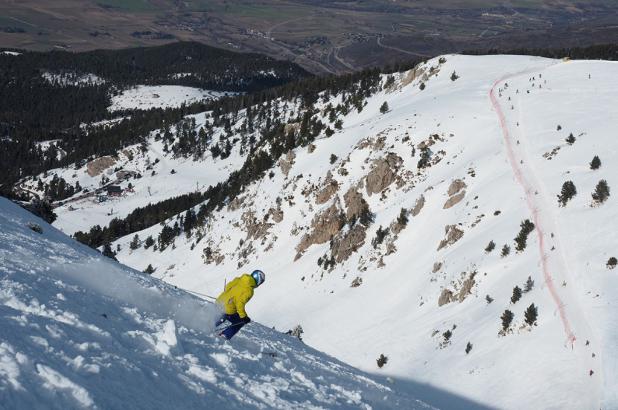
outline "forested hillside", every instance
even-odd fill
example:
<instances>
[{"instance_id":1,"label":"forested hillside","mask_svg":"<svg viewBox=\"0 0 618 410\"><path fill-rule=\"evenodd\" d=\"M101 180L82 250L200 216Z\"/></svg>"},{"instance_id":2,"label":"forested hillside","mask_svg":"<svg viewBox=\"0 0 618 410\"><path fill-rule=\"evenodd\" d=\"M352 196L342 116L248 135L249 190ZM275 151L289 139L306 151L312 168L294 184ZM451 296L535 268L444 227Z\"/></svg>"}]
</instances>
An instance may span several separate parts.
<instances>
[{"instance_id":1,"label":"forested hillside","mask_svg":"<svg viewBox=\"0 0 618 410\"><path fill-rule=\"evenodd\" d=\"M254 54L236 53L191 42L181 42L158 47L117 50L101 50L79 53L56 51L46 53L21 51L0 53L0 186L13 182L20 177L78 161L93 155L108 154L137 141L153 129L160 128L164 123L177 122L186 114L204 110L206 101L195 103L190 106L134 112L110 112L111 99L128 88L140 85L179 85L217 91L243 93L255 92L281 85L311 75L297 65ZM101 121L119 117L125 120L116 123L113 130ZM100 123L98 127L83 127L93 123ZM55 141L42 147L40 142Z\"/></svg>"}]
</instances>

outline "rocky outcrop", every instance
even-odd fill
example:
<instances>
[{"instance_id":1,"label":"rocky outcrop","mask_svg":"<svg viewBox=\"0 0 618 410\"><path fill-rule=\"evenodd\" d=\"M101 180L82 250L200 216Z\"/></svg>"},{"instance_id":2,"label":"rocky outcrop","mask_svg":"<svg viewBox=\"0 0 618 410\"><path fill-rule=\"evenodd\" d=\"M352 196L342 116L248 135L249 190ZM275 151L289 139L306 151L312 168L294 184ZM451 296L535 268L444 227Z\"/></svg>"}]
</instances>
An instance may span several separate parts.
<instances>
[{"instance_id":1,"label":"rocky outcrop","mask_svg":"<svg viewBox=\"0 0 618 410\"><path fill-rule=\"evenodd\" d=\"M359 223L356 223L353 228L344 233L341 233L333 239L331 247L331 253L334 258L336 263L340 263L346 260L355 252L363 246L366 238L366 227Z\"/></svg>"},{"instance_id":2,"label":"rocky outcrop","mask_svg":"<svg viewBox=\"0 0 618 410\"><path fill-rule=\"evenodd\" d=\"M346 219L349 221L355 218L359 217L368 209L368 205L361 194L353 187L351 187L344 196L344 201L346 209Z\"/></svg>"},{"instance_id":3,"label":"rocky outcrop","mask_svg":"<svg viewBox=\"0 0 618 410\"><path fill-rule=\"evenodd\" d=\"M466 183L463 180L459 179L455 179L457 180L453 180L449 187L447 192L449 196L452 196L458 193L467 187Z\"/></svg>"},{"instance_id":4,"label":"rocky outcrop","mask_svg":"<svg viewBox=\"0 0 618 410\"><path fill-rule=\"evenodd\" d=\"M86 168L87 168L87 172L90 177L95 177L101 174L105 170L113 165L117 162L110 156L104 156L99 158L98 158L87 163Z\"/></svg>"},{"instance_id":5,"label":"rocky outcrop","mask_svg":"<svg viewBox=\"0 0 618 410\"><path fill-rule=\"evenodd\" d=\"M376 138L366 138L362 140L357 144L355 148L360 150L361 149L370 148L374 151L379 151L383 149L385 145L386 137L381 136Z\"/></svg>"},{"instance_id":6,"label":"rocky outcrop","mask_svg":"<svg viewBox=\"0 0 618 410\"><path fill-rule=\"evenodd\" d=\"M474 287L475 283L475 277L478 272L474 271L469 273L466 278L465 275L465 272L461 275L465 277L465 278L459 285L455 285L455 291L446 288L442 290L442 291L438 299L438 305L439 307L452 302L457 301L460 303L464 301L472 292L472 288Z\"/></svg>"},{"instance_id":7,"label":"rocky outcrop","mask_svg":"<svg viewBox=\"0 0 618 410\"><path fill-rule=\"evenodd\" d=\"M344 225L345 217L337 202L334 202L332 205L321 213L315 216L310 227L311 231L303 236L296 248L298 253L295 259L298 259L306 249L308 249L311 245L324 243L330 240Z\"/></svg>"},{"instance_id":8,"label":"rocky outcrop","mask_svg":"<svg viewBox=\"0 0 618 410\"><path fill-rule=\"evenodd\" d=\"M369 195L382 192L388 186L395 181L398 169L401 165L403 161L399 156L393 153L389 153L383 158L378 159L374 161L372 169L366 177L365 180L365 185L368 196Z\"/></svg>"},{"instance_id":9,"label":"rocky outcrop","mask_svg":"<svg viewBox=\"0 0 618 410\"><path fill-rule=\"evenodd\" d=\"M225 256L217 249L210 246L206 246L203 250L202 258L205 264L210 264L214 263L217 265L221 264L225 260Z\"/></svg>"},{"instance_id":10,"label":"rocky outcrop","mask_svg":"<svg viewBox=\"0 0 618 410\"><path fill-rule=\"evenodd\" d=\"M283 219L284 214L282 209L278 208L270 208L268 212L269 217L271 217L275 223L280 223Z\"/></svg>"},{"instance_id":11,"label":"rocky outcrop","mask_svg":"<svg viewBox=\"0 0 618 410\"><path fill-rule=\"evenodd\" d=\"M466 193L465 189L467 186L465 182L460 179L455 179L451 184L448 189L448 193L449 197L445 203L442 209L448 209L457 204L464 198Z\"/></svg>"},{"instance_id":12,"label":"rocky outcrop","mask_svg":"<svg viewBox=\"0 0 618 410\"><path fill-rule=\"evenodd\" d=\"M273 225L265 220L259 221L255 216L254 211L247 211L243 213L241 218L244 228L247 233L247 239L263 239L267 235L268 231Z\"/></svg>"},{"instance_id":13,"label":"rocky outcrop","mask_svg":"<svg viewBox=\"0 0 618 410\"><path fill-rule=\"evenodd\" d=\"M438 299L438 305L439 307L449 303L453 301L453 293L451 290L447 289L443 289Z\"/></svg>"},{"instance_id":14,"label":"rocky outcrop","mask_svg":"<svg viewBox=\"0 0 618 410\"><path fill-rule=\"evenodd\" d=\"M453 244L463 237L464 231L459 229L456 225L446 225L445 230L446 237L440 243L437 249L439 251L445 247Z\"/></svg>"},{"instance_id":15,"label":"rocky outcrop","mask_svg":"<svg viewBox=\"0 0 618 410\"><path fill-rule=\"evenodd\" d=\"M238 210L242 205L245 199L245 197L237 196L227 205L227 210L232 212Z\"/></svg>"},{"instance_id":16,"label":"rocky outcrop","mask_svg":"<svg viewBox=\"0 0 618 410\"><path fill-rule=\"evenodd\" d=\"M471 291L476 282L475 281L476 271L470 273L468 277L466 278L462 284L462 286L457 295L457 299L460 303L464 301L465 300L467 296L471 294Z\"/></svg>"},{"instance_id":17,"label":"rocky outcrop","mask_svg":"<svg viewBox=\"0 0 618 410\"><path fill-rule=\"evenodd\" d=\"M425 198L424 195L421 195L417 200L415 204L410 213L414 217L418 215L421 211L424 206L425 202Z\"/></svg>"},{"instance_id":18,"label":"rocky outcrop","mask_svg":"<svg viewBox=\"0 0 618 410\"><path fill-rule=\"evenodd\" d=\"M279 165L284 175L287 177L294 163L295 158L296 156L294 152L293 151L289 151L285 156L285 158L281 158L279 161Z\"/></svg>"},{"instance_id":19,"label":"rocky outcrop","mask_svg":"<svg viewBox=\"0 0 618 410\"><path fill-rule=\"evenodd\" d=\"M325 203L329 201L338 190L339 186L338 182L333 178L332 173L328 171L324 184L322 188L316 195L316 204L320 205Z\"/></svg>"}]
</instances>

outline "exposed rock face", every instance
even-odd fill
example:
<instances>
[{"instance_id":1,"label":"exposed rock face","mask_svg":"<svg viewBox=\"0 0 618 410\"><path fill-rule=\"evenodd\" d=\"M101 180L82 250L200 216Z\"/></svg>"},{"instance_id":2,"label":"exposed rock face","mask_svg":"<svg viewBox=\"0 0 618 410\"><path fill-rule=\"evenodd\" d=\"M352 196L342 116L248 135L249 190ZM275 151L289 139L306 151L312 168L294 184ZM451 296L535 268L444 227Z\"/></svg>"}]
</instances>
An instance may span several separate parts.
<instances>
[{"instance_id":1,"label":"exposed rock face","mask_svg":"<svg viewBox=\"0 0 618 410\"><path fill-rule=\"evenodd\" d=\"M451 184L448 189L449 199L444 203L443 209L448 209L457 204L464 198L466 193L465 189L467 186L465 182L460 179L455 179Z\"/></svg>"},{"instance_id":2,"label":"exposed rock face","mask_svg":"<svg viewBox=\"0 0 618 410\"><path fill-rule=\"evenodd\" d=\"M294 160L296 156L294 152L290 151L286 154L285 158L281 158L279 161L279 166L281 167L282 171L286 177L287 177L294 163Z\"/></svg>"},{"instance_id":3,"label":"exposed rock face","mask_svg":"<svg viewBox=\"0 0 618 410\"><path fill-rule=\"evenodd\" d=\"M365 184L368 195L381 192L393 182L395 181L397 174L397 170L403 161L399 156L393 153L389 153L386 157L374 161L373 168L366 177L366 182Z\"/></svg>"},{"instance_id":4,"label":"exposed rock face","mask_svg":"<svg viewBox=\"0 0 618 410\"><path fill-rule=\"evenodd\" d=\"M453 293L451 290L447 289L443 289L443 290L440 295L438 301L438 305L439 307L449 303L454 300L453 299Z\"/></svg>"},{"instance_id":5,"label":"exposed rock face","mask_svg":"<svg viewBox=\"0 0 618 410\"><path fill-rule=\"evenodd\" d=\"M235 211L239 209L243 203L246 197L236 196L233 200L228 203L227 210L230 211Z\"/></svg>"},{"instance_id":6,"label":"exposed rock face","mask_svg":"<svg viewBox=\"0 0 618 410\"><path fill-rule=\"evenodd\" d=\"M304 251L314 244L321 244L328 241L343 227L345 218L336 201L332 205L321 213L315 216L311 224L311 231L309 234L305 234L296 248L298 253L296 257L297 260Z\"/></svg>"},{"instance_id":7,"label":"exposed rock face","mask_svg":"<svg viewBox=\"0 0 618 410\"><path fill-rule=\"evenodd\" d=\"M441 241L437 249L440 250L445 247L453 244L463 237L464 233L462 229L461 231L456 225L447 225L445 228L446 238Z\"/></svg>"},{"instance_id":8,"label":"exposed rock face","mask_svg":"<svg viewBox=\"0 0 618 410\"><path fill-rule=\"evenodd\" d=\"M241 218L244 226L247 233L247 239L262 239L267 235L268 231L274 224L264 221L259 221L255 216L254 211L247 211L243 213Z\"/></svg>"},{"instance_id":9,"label":"exposed rock face","mask_svg":"<svg viewBox=\"0 0 618 410\"><path fill-rule=\"evenodd\" d=\"M336 263L340 263L348 259L351 255L363 246L366 236L366 229L361 223L356 223L353 228L342 235L341 234L334 238L331 247L331 251Z\"/></svg>"},{"instance_id":10,"label":"exposed rock face","mask_svg":"<svg viewBox=\"0 0 618 410\"><path fill-rule=\"evenodd\" d=\"M472 289L475 284L475 280L474 279L476 275L476 272L471 272L468 278L463 282L462 287L459 292L457 296L457 299L460 303L464 301L469 294L471 294Z\"/></svg>"},{"instance_id":11,"label":"exposed rock face","mask_svg":"<svg viewBox=\"0 0 618 410\"><path fill-rule=\"evenodd\" d=\"M467 187L466 183L462 180L461 179L457 179L453 181L452 182L448 189L448 196L452 196L458 193L463 189Z\"/></svg>"},{"instance_id":12,"label":"exposed rock face","mask_svg":"<svg viewBox=\"0 0 618 410\"><path fill-rule=\"evenodd\" d=\"M428 77L427 77L425 68L416 66L414 69L409 70L406 72L401 80L401 87L404 87L409 84L417 78L421 78L422 81L427 81Z\"/></svg>"},{"instance_id":13,"label":"exposed rock face","mask_svg":"<svg viewBox=\"0 0 618 410\"><path fill-rule=\"evenodd\" d=\"M337 181L333 179L332 172L328 171L325 182L324 181L324 186L316 195L316 204L320 205L328 202L337 191L339 187L339 185Z\"/></svg>"},{"instance_id":14,"label":"exposed rock face","mask_svg":"<svg viewBox=\"0 0 618 410\"><path fill-rule=\"evenodd\" d=\"M466 192L465 190L455 195L450 197L445 203L443 207L443 209L448 209L459 203L464 197Z\"/></svg>"},{"instance_id":15,"label":"exposed rock face","mask_svg":"<svg viewBox=\"0 0 618 410\"><path fill-rule=\"evenodd\" d=\"M357 192L355 188L351 187L344 196L344 201L346 209L346 217L348 221L356 217L357 218L368 208L368 204L364 199L361 193Z\"/></svg>"},{"instance_id":16,"label":"exposed rock face","mask_svg":"<svg viewBox=\"0 0 618 410\"><path fill-rule=\"evenodd\" d=\"M457 284L455 287L455 292L448 289L443 289L439 297L438 302L438 306L442 306L455 301L462 302L471 294L472 289L475 284L475 277L478 272L474 271L469 274L467 278L461 282L461 287L457 293Z\"/></svg>"},{"instance_id":17,"label":"exposed rock face","mask_svg":"<svg viewBox=\"0 0 618 410\"><path fill-rule=\"evenodd\" d=\"M209 246L203 249L203 251L202 258L205 264L210 264L214 263L217 265L221 264L225 259L225 256L217 249Z\"/></svg>"},{"instance_id":18,"label":"exposed rock face","mask_svg":"<svg viewBox=\"0 0 618 410\"><path fill-rule=\"evenodd\" d=\"M412 210L411 211L411 215L413 216L417 216L420 212L424 206L425 202L425 200L424 195L421 195L417 200Z\"/></svg>"},{"instance_id":19,"label":"exposed rock face","mask_svg":"<svg viewBox=\"0 0 618 410\"><path fill-rule=\"evenodd\" d=\"M114 165L117 162L110 156L104 156L99 158L98 158L87 163L87 172L90 177L95 177L99 175L106 169Z\"/></svg>"},{"instance_id":20,"label":"exposed rock face","mask_svg":"<svg viewBox=\"0 0 618 410\"><path fill-rule=\"evenodd\" d=\"M361 277L357 277L352 281L351 286L352 288L359 287L363 282L363 281Z\"/></svg>"},{"instance_id":21,"label":"exposed rock face","mask_svg":"<svg viewBox=\"0 0 618 410\"><path fill-rule=\"evenodd\" d=\"M435 273L439 271L442 267L443 266L442 262L435 262L432 269L432 273Z\"/></svg>"},{"instance_id":22,"label":"exposed rock face","mask_svg":"<svg viewBox=\"0 0 618 410\"><path fill-rule=\"evenodd\" d=\"M370 147L371 149L375 151L379 151L383 149L385 145L386 137L382 136L379 137L374 139L375 138L366 138L362 140L357 144L355 148L358 149L362 149Z\"/></svg>"},{"instance_id":23,"label":"exposed rock face","mask_svg":"<svg viewBox=\"0 0 618 410\"><path fill-rule=\"evenodd\" d=\"M268 212L268 215L272 218L275 223L280 223L283 219L284 214L282 210L280 208L274 209L276 208L270 208Z\"/></svg>"}]
</instances>

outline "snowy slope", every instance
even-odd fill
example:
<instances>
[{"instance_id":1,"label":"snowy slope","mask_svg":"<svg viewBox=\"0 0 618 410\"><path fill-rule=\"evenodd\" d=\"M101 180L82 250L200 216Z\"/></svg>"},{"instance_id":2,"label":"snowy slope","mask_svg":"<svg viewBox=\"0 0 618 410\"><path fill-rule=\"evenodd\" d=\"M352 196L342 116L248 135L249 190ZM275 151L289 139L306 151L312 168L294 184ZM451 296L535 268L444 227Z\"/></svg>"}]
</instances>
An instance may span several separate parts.
<instances>
[{"instance_id":1,"label":"snowy slope","mask_svg":"<svg viewBox=\"0 0 618 410\"><path fill-rule=\"evenodd\" d=\"M251 186L238 200L214 215L201 230L203 241L181 236L165 252L128 248L132 235L117 242L123 249L118 259L141 270L149 263L158 268L154 275L182 288L210 294L239 272L258 267L266 271L270 282L252 305L250 314L261 322L286 330L301 323L307 343L363 370L378 371L375 360L382 352L390 358L382 373L423 381L500 408L618 408L618 355L618 334L612 318L618 299L618 276L605 265L615 252L618 210L615 193L603 204L592 206L591 194L599 180L605 179L613 190L618 183L617 143L613 133L618 126L617 63L598 61L564 61L522 56L446 56L394 77L395 83L369 98L361 113L354 110L343 118L343 130L316 140L314 150L298 147L290 157L292 165L287 175L281 167ZM331 240L316 240L302 248L303 235L315 233L316 218L331 208L344 215L348 208L344 195L351 189L363 196L375 218L349 256L330 268L322 262L335 256ZM563 208L556 199L564 181L573 180L579 193ZM526 218L535 223L524 250L516 252L514 240ZM529 276L535 285L515 303L510 301L514 286L523 288ZM526 324L523 312L533 303L539 310L535 326ZM351 239L352 221L334 232L335 240ZM501 333L501 316L506 309L514 312L514 322ZM324 203L317 200L322 190L334 179L336 190ZM395 225L403 207L410 219L404 228ZM590 170L588 163L598 154L603 164L599 170ZM393 175L370 173L387 162ZM141 238L160 232L159 224L139 233ZM429 156L429 167L418 168L422 150ZM333 96L316 108L340 102L340 96ZM380 227L390 231L373 245ZM369 194L367 183L377 184L380 192ZM391 110L381 115L379 108L385 100ZM503 245L511 247L508 256L500 256ZM484 251L491 240L497 246L492 252ZM572 133L577 141L571 145L564 141Z\"/></svg>"},{"instance_id":2,"label":"snowy slope","mask_svg":"<svg viewBox=\"0 0 618 410\"><path fill-rule=\"evenodd\" d=\"M111 112L120 110L137 109L147 110L153 108L172 108L179 107L183 104L190 104L206 100L211 100L218 99L224 96L234 95L237 93L229 92L221 92L184 86L168 85L151 86L143 85L138 85L112 97L112 102L108 110Z\"/></svg>"},{"instance_id":3,"label":"snowy slope","mask_svg":"<svg viewBox=\"0 0 618 410\"><path fill-rule=\"evenodd\" d=\"M409 382L380 381L307 347L296 339L273 331L255 323L250 324L231 342L222 341L212 333L212 323L216 313L212 305L112 261L79 244L7 200L0 197L0 409L58 409L83 408L121 409L194 408L404 408L423 409L434 408L414 399L408 392L413 386ZM43 229L41 234L29 229L34 223ZM456 398L445 393L437 402Z\"/></svg>"},{"instance_id":4,"label":"snowy slope","mask_svg":"<svg viewBox=\"0 0 618 410\"><path fill-rule=\"evenodd\" d=\"M43 195L37 188L38 179L47 184L56 175L72 185L79 183L82 188L88 189L88 193L80 192L60 203L55 211L59 218L53 224L67 234L72 234L78 231L87 231L94 225L106 226L113 218L123 218L136 208L159 202L177 196L198 191L203 191L210 186L225 180L231 172L241 166L244 160L236 148L227 159L215 158L208 152L203 159L175 157L169 153L164 152L164 142L155 139L156 131L147 138L145 151L138 145L130 146L118 153L117 158L105 157L112 159L97 172L89 172L90 164L54 169L38 176L33 180L23 181L22 186L30 191ZM126 191L122 197L100 202L96 199L98 193L105 193L103 186L108 184L120 185L125 191L131 183L132 192ZM205 113L192 116L198 129L207 122ZM139 174L140 178L128 177L118 181L117 170ZM218 140L220 133L214 132L213 140ZM102 178L109 181L102 185Z\"/></svg>"}]
</instances>

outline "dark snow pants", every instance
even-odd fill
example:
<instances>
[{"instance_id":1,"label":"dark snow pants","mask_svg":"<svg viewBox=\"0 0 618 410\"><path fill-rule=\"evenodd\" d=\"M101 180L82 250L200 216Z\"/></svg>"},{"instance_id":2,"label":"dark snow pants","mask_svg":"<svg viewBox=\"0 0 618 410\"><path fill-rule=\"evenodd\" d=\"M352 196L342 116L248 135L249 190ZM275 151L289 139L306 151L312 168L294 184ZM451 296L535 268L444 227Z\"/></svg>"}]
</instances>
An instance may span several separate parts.
<instances>
[{"instance_id":1,"label":"dark snow pants","mask_svg":"<svg viewBox=\"0 0 618 410\"><path fill-rule=\"evenodd\" d=\"M220 318L217 321L215 325L217 327L221 325L227 321L231 323L231 324L223 328L223 332L218 333L223 336L229 340L248 322L244 319L240 317L237 313L233 314L222 314Z\"/></svg>"}]
</instances>

